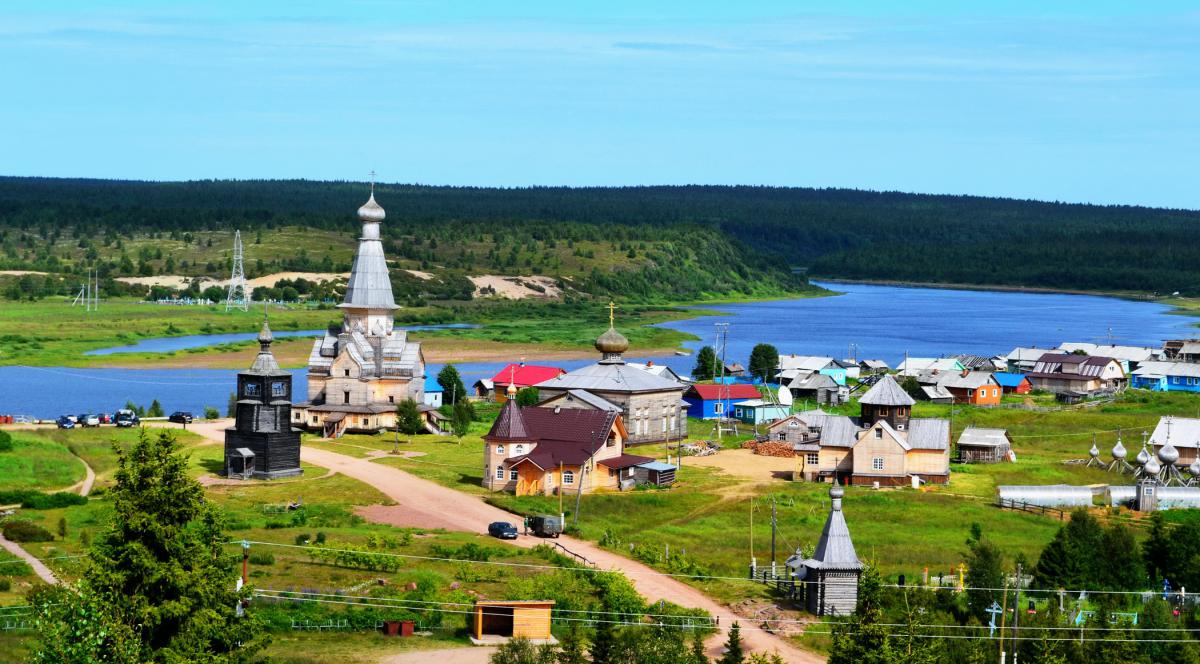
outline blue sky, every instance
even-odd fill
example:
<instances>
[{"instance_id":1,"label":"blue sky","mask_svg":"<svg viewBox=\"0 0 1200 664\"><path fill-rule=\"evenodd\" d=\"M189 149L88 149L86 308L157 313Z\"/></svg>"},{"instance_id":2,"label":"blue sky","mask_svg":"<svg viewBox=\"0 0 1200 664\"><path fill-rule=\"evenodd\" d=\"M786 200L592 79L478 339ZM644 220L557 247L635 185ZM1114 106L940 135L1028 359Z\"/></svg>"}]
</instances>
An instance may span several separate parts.
<instances>
[{"instance_id":1,"label":"blue sky","mask_svg":"<svg viewBox=\"0 0 1200 664\"><path fill-rule=\"evenodd\" d=\"M357 2L214 2L6 0L0 9L0 174L155 179L240 178L362 179L373 168L384 181L474 185L618 185L703 183L828 186L1200 208L1200 5L1180 2L846 2L442 2L365 0Z\"/></svg>"}]
</instances>

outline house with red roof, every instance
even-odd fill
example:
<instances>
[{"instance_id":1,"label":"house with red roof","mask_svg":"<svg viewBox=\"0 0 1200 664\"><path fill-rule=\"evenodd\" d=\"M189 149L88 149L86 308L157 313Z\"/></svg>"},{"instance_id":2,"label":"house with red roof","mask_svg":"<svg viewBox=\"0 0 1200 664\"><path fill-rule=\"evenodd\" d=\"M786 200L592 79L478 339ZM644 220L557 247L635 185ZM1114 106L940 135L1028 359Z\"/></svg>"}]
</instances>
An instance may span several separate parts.
<instances>
[{"instance_id":1,"label":"house with red roof","mask_svg":"<svg viewBox=\"0 0 1200 664\"><path fill-rule=\"evenodd\" d=\"M514 385L517 390L533 386L552 379L566 373L564 369L557 367L534 365L529 365L522 363L513 363L506 366L492 377L492 392L495 402L504 403L507 399L508 385Z\"/></svg>"},{"instance_id":2,"label":"house with red roof","mask_svg":"<svg viewBox=\"0 0 1200 664\"><path fill-rule=\"evenodd\" d=\"M588 493L601 489L619 489L631 487L639 481L638 467L656 462L653 458L625 453L625 443L628 437L619 411L572 408L519 407L514 400L507 400L485 439L483 486L493 491L508 491L519 495L544 495Z\"/></svg>"},{"instance_id":3,"label":"house with red roof","mask_svg":"<svg viewBox=\"0 0 1200 664\"><path fill-rule=\"evenodd\" d=\"M692 418L711 419L733 417L733 404L742 401L760 399L762 395L756 386L748 384L693 384L683 393L682 400L687 403L687 416Z\"/></svg>"}]
</instances>

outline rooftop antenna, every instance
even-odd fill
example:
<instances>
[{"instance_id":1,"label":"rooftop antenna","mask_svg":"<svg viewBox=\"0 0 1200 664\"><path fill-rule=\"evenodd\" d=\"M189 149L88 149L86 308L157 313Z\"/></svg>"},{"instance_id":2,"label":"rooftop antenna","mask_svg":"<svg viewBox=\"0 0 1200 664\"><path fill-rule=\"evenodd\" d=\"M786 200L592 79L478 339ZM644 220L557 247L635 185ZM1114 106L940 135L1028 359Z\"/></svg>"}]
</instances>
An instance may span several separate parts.
<instances>
[{"instance_id":1,"label":"rooftop antenna","mask_svg":"<svg viewBox=\"0 0 1200 664\"><path fill-rule=\"evenodd\" d=\"M244 251L239 230L235 232L232 274L227 293L226 308L227 312L233 309L248 310L249 299L244 272Z\"/></svg>"}]
</instances>

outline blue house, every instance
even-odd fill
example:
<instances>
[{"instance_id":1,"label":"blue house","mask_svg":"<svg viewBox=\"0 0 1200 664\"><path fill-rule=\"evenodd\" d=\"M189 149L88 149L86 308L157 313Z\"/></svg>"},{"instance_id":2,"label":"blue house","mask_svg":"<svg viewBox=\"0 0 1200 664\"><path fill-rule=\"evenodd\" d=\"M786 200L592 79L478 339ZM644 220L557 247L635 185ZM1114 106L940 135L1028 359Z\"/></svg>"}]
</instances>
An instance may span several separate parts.
<instances>
[{"instance_id":1,"label":"blue house","mask_svg":"<svg viewBox=\"0 0 1200 664\"><path fill-rule=\"evenodd\" d=\"M761 399L753 399L733 403L734 413L733 417L748 424L754 425L772 422L787 417L791 414L789 405L768 402Z\"/></svg>"},{"instance_id":2,"label":"blue house","mask_svg":"<svg viewBox=\"0 0 1200 664\"><path fill-rule=\"evenodd\" d=\"M1131 375L1130 387L1155 391L1195 392L1200 394L1200 365L1190 363L1153 361L1142 363Z\"/></svg>"},{"instance_id":3,"label":"blue house","mask_svg":"<svg viewBox=\"0 0 1200 664\"><path fill-rule=\"evenodd\" d=\"M440 408L443 404L443 389L437 381L436 377L428 376L424 382L424 404L436 408Z\"/></svg>"},{"instance_id":4,"label":"blue house","mask_svg":"<svg viewBox=\"0 0 1200 664\"><path fill-rule=\"evenodd\" d=\"M732 418L735 412L734 403L755 399L759 399L761 395L757 387L743 383L730 385L708 384L694 384L685 391L682 398L688 404L687 417L703 419Z\"/></svg>"},{"instance_id":5,"label":"blue house","mask_svg":"<svg viewBox=\"0 0 1200 664\"><path fill-rule=\"evenodd\" d=\"M778 368L780 377L786 380L791 380L797 377L809 374L821 374L830 376L840 386L846 386L848 376L846 365L829 356L810 356L782 355L779 360Z\"/></svg>"}]
</instances>

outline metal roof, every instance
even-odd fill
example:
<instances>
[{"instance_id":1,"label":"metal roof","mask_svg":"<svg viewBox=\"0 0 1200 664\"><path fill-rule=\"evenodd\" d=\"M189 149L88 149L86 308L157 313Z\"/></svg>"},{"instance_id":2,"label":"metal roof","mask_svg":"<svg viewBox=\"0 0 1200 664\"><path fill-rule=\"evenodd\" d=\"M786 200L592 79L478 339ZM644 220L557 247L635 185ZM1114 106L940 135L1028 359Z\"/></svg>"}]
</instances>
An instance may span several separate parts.
<instances>
[{"instance_id":1,"label":"metal roof","mask_svg":"<svg viewBox=\"0 0 1200 664\"><path fill-rule=\"evenodd\" d=\"M1058 485L1029 486L1009 485L997 487L999 498L1040 506L1051 507L1090 507L1093 503L1093 488L1086 486Z\"/></svg>"},{"instance_id":2,"label":"metal roof","mask_svg":"<svg viewBox=\"0 0 1200 664\"><path fill-rule=\"evenodd\" d=\"M1001 372L995 372L993 377L999 385L1003 387L1014 388L1018 387L1021 383L1027 380L1024 374L1019 373Z\"/></svg>"},{"instance_id":3,"label":"metal roof","mask_svg":"<svg viewBox=\"0 0 1200 664\"><path fill-rule=\"evenodd\" d=\"M1109 357L1121 360L1139 363L1149 361L1161 355L1161 350L1144 347L1121 345L1102 345L1091 343L1082 342L1078 343L1061 343L1059 349L1068 353L1081 349L1089 355Z\"/></svg>"},{"instance_id":4,"label":"metal roof","mask_svg":"<svg viewBox=\"0 0 1200 664\"><path fill-rule=\"evenodd\" d=\"M1168 442L1176 448L1186 448L1195 449L1200 448L1200 419L1183 417L1168 416L1161 417L1149 440L1151 444L1157 447L1164 445Z\"/></svg>"},{"instance_id":5,"label":"metal roof","mask_svg":"<svg viewBox=\"0 0 1200 664\"><path fill-rule=\"evenodd\" d=\"M940 372L954 372L963 370L965 368L959 360L955 358L909 358L901 362L897 368L900 373L904 375L911 375L925 371L936 370Z\"/></svg>"},{"instance_id":6,"label":"metal roof","mask_svg":"<svg viewBox=\"0 0 1200 664\"><path fill-rule=\"evenodd\" d=\"M992 428L984 428L968 426L962 433L958 441L958 446L991 447L999 447L1011 445L1011 440L1008 435L1006 429Z\"/></svg>"},{"instance_id":7,"label":"metal roof","mask_svg":"<svg viewBox=\"0 0 1200 664\"><path fill-rule=\"evenodd\" d=\"M495 385L507 387L510 381L519 387L524 386L533 386L566 372L558 367L535 365L529 365L522 363L510 363L494 375L491 380Z\"/></svg>"},{"instance_id":8,"label":"metal roof","mask_svg":"<svg viewBox=\"0 0 1200 664\"><path fill-rule=\"evenodd\" d=\"M912 418L909 422L906 438L911 449L944 451L949 449L950 435L950 424L948 420L937 418Z\"/></svg>"},{"instance_id":9,"label":"metal roof","mask_svg":"<svg viewBox=\"0 0 1200 664\"><path fill-rule=\"evenodd\" d=\"M952 388L957 389L978 389L988 385L997 384L990 372L976 371L970 371L965 376L960 373L946 374L939 378L939 385L948 389Z\"/></svg>"},{"instance_id":10,"label":"metal roof","mask_svg":"<svg viewBox=\"0 0 1200 664\"><path fill-rule=\"evenodd\" d=\"M825 374L804 374L793 378L788 385L788 389L811 390L825 388L838 388L838 384L834 378Z\"/></svg>"},{"instance_id":11,"label":"metal roof","mask_svg":"<svg viewBox=\"0 0 1200 664\"><path fill-rule=\"evenodd\" d=\"M673 470L677 470L677 466L659 461L650 461L650 462L639 464L638 467L657 472L663 472Z\"/></svg>"},{"instance_id":12,"label":"metal roof","mask_svg":"<svg viewBox=\"0 0 1200 664\"><path fill-rule=\"evenodd\" d=\"M1047 352L1047 349L1043 349L1035 347L1017 347L1008 353L1004 358L1009 361L1016 362L1036 362L1043 355Z\"/></svg>"},{"instance_id":13,"label":"metal roof","mask_svg":"<svg viewBox=\"0 0 1200 664\"><path fill-rule=\"evenodd\" d=\"M1115 362L1120 365L1114 358L1099 356L1090 356L1056 353L1045 353L1037 362L1033 369L1028 375L1036 377L1079 377L1087 379L1102 377L1104 369L1109 365Z\"/></svg>"},{"instance_id":14,"label":"metal roof","mask_svg":"<svg viewBox=\"0 0 1200 664\"><path fill-rule=\"evenodd\" d=\"M678 382L635 368L627 367L623 362L611 363L601 362L580 368L534 385L540 389L579 389L597 392L649 392L677 390L682 392L685 386Z\"/></svg>"},{"instance_id":15,"label":"metal roof","mask_svg":"<svg viewBox=\"0 0 1200 664\"><path fill-rule=\"evenodd\" d=\"M761 394L756 386L743 383L727 385L707 384L692 384L683 395L687 397L697 397L703 400L735 399L740 400L761 398Z\"/></svg>"},{"instance_id":16,"label":"metal roof","mask_svg":"<svg viewBox=\"0 0 1200 664\"><path fill-rule=\"evenodd\" d=\"M860 404L887 406L912 406L915 402L912 397L902 389L892 376L886 375L876 382L860 399Z\"/></svg>"},{"instance_id":17,"label":"metal roof","mask_svg":"<svg viewBox=\"0 0 1200 664\"><path fill-rule=\"evenodd\" d=\"M860 362L860 366L873 370L886 370L890 368L886 362L882 360L876 360L868 359Z\"/></svg>"},{"instance_id":18,"label":"metal roof","mask_svg":"<svg viewBox=\"0 0 1200 664\"><path fill-rule=\"evenodd\" d=\"M1137 369L1133 371L1131 375L1151 377L1171 376L1190 377L1200 377L1200 364L1177 362L1152 361L1141 363Z\"/></svg>"},{"instance_id":19,"label":"metal roof","mask_svg":"<svg viewBox=\"0 0 1200 664\"><path fill-rule=\"evenodd\" d=\"M861 430L857 423L850 417L845 416L827 415L821 433L821 446L827 446L848 448L854 446Z\"/></svg>"},{"instance_id":20,"label":"metal roof","mask_svg":"<svg viewBox=\"0 0 1200 664\"><path fill-rule=\"evenodd\" d=\"M537 404L540 407L554 407L554 402L560 399L572 400L573 399L584 403L598 410L607 411L620 412L624 411L621 407L585 390L573 389L563 393L557 394Z\"/></svg>"},{"instance_id":21,"label":"metal roof","mask_svg":"<svg viewBox=\"0 0 1200 664\"><path fill-rule=\"evenodd\" d=\"M840 366L833 357L825 356L814 356L780 355L777 369L784 370L797 370L807 372L815 372L830 367L831 365Z\"/></svg>"}]
</instances>

